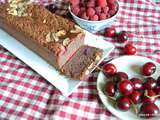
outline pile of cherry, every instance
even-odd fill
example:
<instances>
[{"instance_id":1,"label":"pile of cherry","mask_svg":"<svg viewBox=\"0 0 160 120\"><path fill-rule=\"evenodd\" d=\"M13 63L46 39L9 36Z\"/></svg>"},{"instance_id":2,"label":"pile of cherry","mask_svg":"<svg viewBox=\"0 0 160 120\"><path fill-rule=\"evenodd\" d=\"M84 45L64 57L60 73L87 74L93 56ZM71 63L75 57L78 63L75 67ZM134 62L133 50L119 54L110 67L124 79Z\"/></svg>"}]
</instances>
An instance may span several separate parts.
<instances>
[{"instance_id":1,"label":"pile of cherry","mask_svg":"<svg viewBox=\"0 0 160 120\"><path fill-rule=\"evenodd\" d=\"M159 107L154 103L160 98L160 77L156 80L152 77L150 76L155 73L156 69L156 65L152 62L147 62L141 67L140 68L141 74L146 77L143 77L146 79L142 80L141 78L136 78L136 77L129 79L127 73L123 72L117 72L117 69L115 65L111 63L107 63L103 65L103 71L106 76L107 76L107 81L104 90L105 93L108 97L109 98L115 101L116 105L115 105L117 109L124 111L127 111L131 109L131 107L133 107L135 112L139 117L148 118L158 116L160 113Z\"/></svg>"},{"instance_id":2,"label":"pile of cherry","mask_svg":"<svg viewBox=\"0 0 160 120\"><path fill-rule=\"evenodd\" d=\"M116 2L116 0L69 0L70 2L71 7L71 11L77 16L81 18L86 20L97 21L103 20L109 18L114 15L117 11L118 10L118 6Z\"/></svg>"}]
</instances>

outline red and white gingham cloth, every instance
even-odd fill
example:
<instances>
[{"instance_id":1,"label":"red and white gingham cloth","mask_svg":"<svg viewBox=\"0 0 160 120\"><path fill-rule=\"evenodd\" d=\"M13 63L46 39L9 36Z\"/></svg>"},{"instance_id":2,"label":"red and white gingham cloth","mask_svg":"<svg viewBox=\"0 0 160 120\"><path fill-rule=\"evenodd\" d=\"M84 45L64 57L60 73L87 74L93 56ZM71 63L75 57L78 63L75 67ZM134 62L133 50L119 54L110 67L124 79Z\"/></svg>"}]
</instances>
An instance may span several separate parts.
<instances>
[{"instance_id":1,"label":"red and white gingham cloth","mask_svg":"<svg viewBox=\"0 0 160 120\"><path fill-rule=\"evenodd\" d=\"M59 120L76 120L74 119L83 120L105 120L110 119L110 114L103 106L103 105L99 99L96 88L96 77L93 77L86 81L83 81L82 83L68 98L61 95L61 94L58 90L39 75L18 59L9 52L2 47L0 47L0 120L11 119L11 120L18 119L16 120L24 119L33 120L41 119L52 120L50 119ZM138 50L138 54L148 57L160 63L160 8L160 4L159 0L119 0L121 6L120 13L114 25L118 31L125 30L131 32L132 34L129 41L134 43ZM123 44L118 44L115 40L107 39L107 40L112 42L116 45L116 49L109 57L115 57L121 55L122 52L121 47L123 47ZM45 5L49 3L53 3L54 0L47 0L39 1L35 0L33 1ZM60 8L60 4L58 5L58 2L55 3L59 6Z\"/></svg>"}]
</instances>

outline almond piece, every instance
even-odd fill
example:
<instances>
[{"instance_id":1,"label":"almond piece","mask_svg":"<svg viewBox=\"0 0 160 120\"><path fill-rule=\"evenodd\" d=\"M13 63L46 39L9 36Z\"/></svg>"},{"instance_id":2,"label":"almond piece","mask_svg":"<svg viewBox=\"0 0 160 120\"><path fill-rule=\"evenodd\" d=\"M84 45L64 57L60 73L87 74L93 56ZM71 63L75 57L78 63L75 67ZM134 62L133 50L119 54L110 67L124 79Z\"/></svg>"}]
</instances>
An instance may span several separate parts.
<instances>
[{"instance_id":1,"label":"almond piece","mask_svg":"<svg viewBox=\"0 0 160 120\"><path fill-rule=\"evenodd\" d=\"M63 40L63 44L64 46L68 46L71 41L69 38L66 38Z\"/></svg>"},{"instance_id":2,"label":"almond piece","mask_svg":"<svg viewBox=\"0 0 160 120\"><path fill-rule=\"evenodd\" d=\"M66 35L66 31L65 30L61 30L57 32L56 35L58 37L60 37Z\"/></svg>"}]
</instances>

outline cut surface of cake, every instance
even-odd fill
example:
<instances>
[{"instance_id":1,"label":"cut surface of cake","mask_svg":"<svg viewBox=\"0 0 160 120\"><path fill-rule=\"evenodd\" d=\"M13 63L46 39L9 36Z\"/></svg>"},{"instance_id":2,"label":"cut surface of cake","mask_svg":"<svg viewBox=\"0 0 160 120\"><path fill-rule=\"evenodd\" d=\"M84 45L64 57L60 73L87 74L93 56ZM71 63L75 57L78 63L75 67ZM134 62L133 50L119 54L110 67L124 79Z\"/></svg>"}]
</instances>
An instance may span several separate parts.
<instances>
[{"instance_id":1,"label":"cut surface of cake","mask_svg":"<svg viewBox=\"0 0 160 120\"><path fill-rule=\"evenodd\" d=\"M18 0L23 2L17 2L17 0L13 0L9 3L1 4L0 7L0 28L4 29L8 33L33 51L35 52L49 63L58 69L60 69L72 55L80 46L84 44L84 38L85 34L82 29L77 26L72 22L66 19L56 15L47 10L45 7L31 4L23 0Z\"/></svg>"},{"instance_id":2,"label":"cut surface of cake","mask_svg":"<svg viewBox=\"0 0 160 120\"><path fill-rule=\"evenodd\" d=\"M89 76L90 73L100 60L102 57L102 50L97 48L85 45L79 48L79 49L69 61L64 65L62 69L62 73L63 73L69 77L75 79L86 80Z\"/></svg>"}]
</instances>

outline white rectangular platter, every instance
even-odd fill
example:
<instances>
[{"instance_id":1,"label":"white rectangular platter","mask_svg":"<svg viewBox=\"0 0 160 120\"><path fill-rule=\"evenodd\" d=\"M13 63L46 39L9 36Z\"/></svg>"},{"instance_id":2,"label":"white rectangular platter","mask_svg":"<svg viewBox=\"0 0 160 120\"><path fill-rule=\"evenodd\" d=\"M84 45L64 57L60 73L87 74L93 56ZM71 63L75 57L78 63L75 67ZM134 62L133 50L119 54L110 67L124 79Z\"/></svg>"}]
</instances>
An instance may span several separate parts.
<instances>
[{"instance_id":1,"label":"white rectangular platter","mask_svg":"<svg viewBox=\"0 0 160 120\"><path fill-rule=\"evenodd\" d=\"M70 95L77 87L81 82L79 81L70 79L62 75L53 67L49 64L43 59L33 52L27 48L19 42L14 38L7 33L1 29L0 30L0 45L1 45L17 57L29 66L39 74L53 85L59 90L60 90L63 95L66 96ZM101 61L109 55L109 54L114 48L113 44L110 43L104 40L103 41L103 37L99 37L88 32L86 32L85 43L85 44L99 48L103 49L103 57L101 60Z\"/></svg>"}]
</instances>

